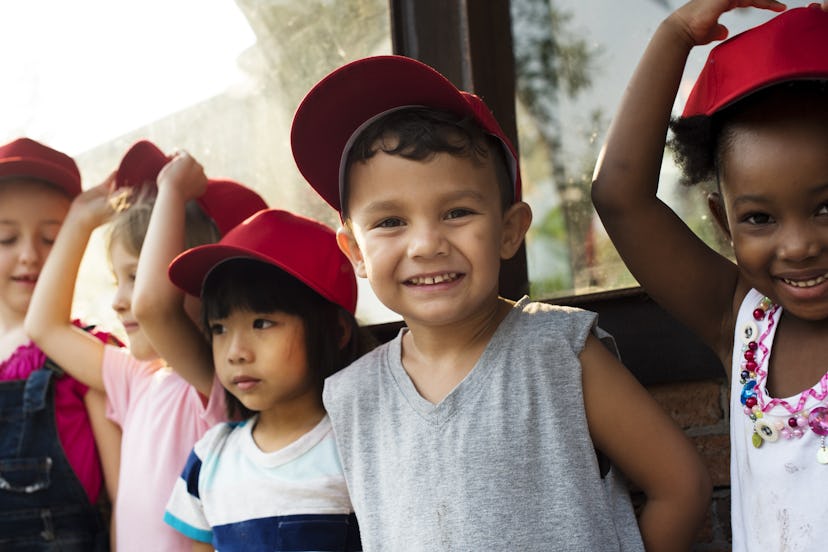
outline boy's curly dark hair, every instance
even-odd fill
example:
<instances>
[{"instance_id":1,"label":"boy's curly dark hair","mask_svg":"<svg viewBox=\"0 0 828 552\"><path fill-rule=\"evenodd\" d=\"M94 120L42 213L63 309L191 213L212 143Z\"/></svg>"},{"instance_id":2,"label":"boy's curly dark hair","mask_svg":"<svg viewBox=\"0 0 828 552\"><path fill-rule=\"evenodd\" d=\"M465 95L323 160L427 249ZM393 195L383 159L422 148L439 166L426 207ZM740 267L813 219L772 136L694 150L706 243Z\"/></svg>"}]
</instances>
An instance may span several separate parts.
<instances>
[{"instance_id":1,"label":"boy's curly dark hair","mask_svg":"<svg viewBox=\"0 0 828 552\"><path fill-rule=\"evenodd\" d=\"M420 161L428 159L438 153L447 153L453 156L468 158L476 162L483 162L490 154L494 156L494 166L496 171L502 207L506 210L514 201L513 184L504 148L499 139L486 133L473 119L459 116L451 112L425 107L410 107L391 112L370 123L357 137L348 153L345 175L349 174L350 168L354 163L369 160L379 151L412 160ZM346 193L342 205L343 214L347 216Z\"/></svg>"}]
</instances>

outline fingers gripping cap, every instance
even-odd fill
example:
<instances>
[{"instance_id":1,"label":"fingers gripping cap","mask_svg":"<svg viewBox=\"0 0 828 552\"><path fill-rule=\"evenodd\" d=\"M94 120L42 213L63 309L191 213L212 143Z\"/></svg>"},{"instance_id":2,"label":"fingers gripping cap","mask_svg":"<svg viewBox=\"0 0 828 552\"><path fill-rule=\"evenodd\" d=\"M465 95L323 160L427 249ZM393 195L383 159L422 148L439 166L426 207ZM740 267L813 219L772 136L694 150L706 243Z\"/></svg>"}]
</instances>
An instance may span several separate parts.
<instances>
[{"instance_id":1,"label":"fingers gripping cap","mask_svg":"<svg viewBox=\"0 0 828 552\"><path fill-rule=\"evenodd\" d=\"M686 103L682 116L710 115L756 91L781 82L793 80L828 80L828 12L824 12L817 3L807 7L793 8L764 23L732 37L712 49Z\"/></svg>"},{"instance_id":2,"label":"fingers gripping cap","mask_svg":"<svg viewBox=\"0 0 828 552\"><path fill-rule=\"evenodd\" d=\"M204 194L196 200L204 211L214 222L221 235L225 235L235 226L253 214L268 207L261 196L251 189L236 182L228 180L208 179L207 187ZM155 187L157 177L161 170L171 159L152 143L146 140L142 140L135 143L125 154L116 173L116 188L126 187L135 188L146 186Z\"/></svg>"},{"instance_id":3,"label":"fingers gripping cap","mask_svg":"<svg viewBox=\"0 0 828 552\"><path fill-rule=\"evenodd\" d=\"M199 296L205 279L213 269L221 263L240 258L255 259L274 265L296 278L327 299L350 312L355 313L357 298L356 278L351 264L337 246L335 231L317 221L277 209L268 209L258 213L238 225L217 243L199 246L184 252L174 259L169 268L169 277L174 284L191 295Z\"/></svg>"},{"instance_id":4,"label":"fingers gripping cap","mask_svg":"<svg viewBox=\"0 0 828 552\"><path fill-rule=\"evenodd\" d=\"M504 147L510 166L516 202L521 196L521 182L516 151L485 103L476 95L458 90L450 81L430 66L408 57L391 55L365 58L350 63L333 71L310 90L296 111L291 129L291 146L299 170L321 197L335 209L341 211L340 193L343 182L345 161L352 142L364 127L384 114L403 108L417 106L444 110L472 118L488 133L498 138Z\"/></svg>"},{"instance_id":5,"label":"fingers gripping cap","mask_svg":"<svg viewBox=\"0 0 828 552\"><path fill-rule=\"evenodd\" d=\"M0 146L0 179L21 178L29 178L50 183L58 187L67 195L72 198L81 193L81 180L79 170L74 160L67 155L31 139L22 137Z\"/></svg>"}]
</instances>

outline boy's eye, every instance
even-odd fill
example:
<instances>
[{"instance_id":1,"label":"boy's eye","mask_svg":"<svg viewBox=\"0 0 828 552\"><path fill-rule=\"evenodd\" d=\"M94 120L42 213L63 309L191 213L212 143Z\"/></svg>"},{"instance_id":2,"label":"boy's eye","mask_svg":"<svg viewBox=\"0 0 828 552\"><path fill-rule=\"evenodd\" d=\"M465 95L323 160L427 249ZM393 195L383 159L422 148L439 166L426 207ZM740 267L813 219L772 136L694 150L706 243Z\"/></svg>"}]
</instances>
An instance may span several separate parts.
<instances>
[{"instance_id":1,"label":"boy's eye","mask_svg":"<svg viewBox=\"0 0 828 552\"><path fill-rule=\"evenodd\" d=\"M13 245L15 244L17 240L17 236L13 235L11 236L0 236L0 245L9 246Z\"/></svg>"},{"instance_id":2,"label":"boy's eye","mask_svg":"<svg viewBox=\"0 0 828 552\"><path fill-rule=\"evenodd\" d=\"M392 228L397 227L402 225L401 219L397 218L390 217L390 218L383 219L376 224L375 227L380 228Z\"/></svg>"},{"instance_id":3,"label":"boy's eye","mask_svg":"<svg viewBox=\"0 0 828 552\"><path fill-rule=\"evenodd\" d=\"M446 215L446 219L454 219L464 217L473 214L471 210L463 208L456 208L449 211Z\"/></svg>"},{"instance_id":4,"label":"boy's eye","mask_svg":"<svg viewBox=\"0 0 828 552\"><path fill-rule=\"evenodd\" d=\"M223 333L224 333L225 329L223 325L224 324L216 323L210 323L209 326L209 330L211 335L219 335Z\"/></svg>"},{"instance_id":5,"label":"boy's eye","mask_svg":"<svg viewBox=\"0 0 828 552\"><path fill-rule=\"evenodd\" d=\"M276 324L270 320L260 318L254 319L253 325L254 329L266 329L271 327Z\"/></svg>"},{"instance_id":6,"label":"boy's eye","mask_svg":"<svg viewBox=\"0 0 828 552\"><path fill-rule=\"evenodd\" d=\"M823 204L819 206L817 213L818 216L821 216L828 215L828 204Z\"/></svg>"}]
</instances>

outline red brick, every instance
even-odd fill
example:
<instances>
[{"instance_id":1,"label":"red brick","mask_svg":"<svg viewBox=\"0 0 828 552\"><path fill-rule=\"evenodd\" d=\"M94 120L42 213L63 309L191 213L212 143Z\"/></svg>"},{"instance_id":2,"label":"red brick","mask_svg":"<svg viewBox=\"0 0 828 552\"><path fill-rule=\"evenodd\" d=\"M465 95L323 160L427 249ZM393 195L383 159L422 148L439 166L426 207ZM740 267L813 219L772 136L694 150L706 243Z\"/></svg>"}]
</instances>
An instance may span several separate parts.
<instances>
[{"instance_id":1,"label":"red brick","mask_svg":"<svg viewBox=\"0 0 828 552\"><path fill-rule=\"evenodd\" d=\"M723 425L725 420L722 405L723 387L724 379L695 382L686 382L655 385L648 387L648 391L670 415L680 427L684 429Z\"/></svg>"},{"instance_id":2,"label":"red brick","mask_svg":"<svg viewBox=\"0 0 828 552\"><path fill-rule=\"evenodd\" d=\"M729 487L730 483L729 476L730 459L729 438L728 434L715 434L711 435L703 435L690 437L702 457L710 475L714 487Z\"/></svg>"}]
</instances>

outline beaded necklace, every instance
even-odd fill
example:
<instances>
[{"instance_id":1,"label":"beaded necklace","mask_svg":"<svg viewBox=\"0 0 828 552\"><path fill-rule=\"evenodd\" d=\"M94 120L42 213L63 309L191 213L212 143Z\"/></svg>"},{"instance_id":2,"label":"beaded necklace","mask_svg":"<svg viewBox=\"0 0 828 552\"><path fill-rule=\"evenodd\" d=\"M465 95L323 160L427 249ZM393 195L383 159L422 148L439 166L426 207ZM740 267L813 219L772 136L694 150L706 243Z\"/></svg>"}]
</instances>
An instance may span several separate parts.
<instances>
[{"instance_id":1,"label":"beaded necklace","mask_svg":"<svg viewBox=\"0 0 828 552\"><path fill-rule=\"evenodd\" d=\"M802 392L795 404L791 405L786 400L766 397L760 384L767 379L767 364L770 350L764 343L776 323L776 317L780 310L768 297L762 297L752 314L753 320L746 323L742 330L741 366L740 381L742 388L740 399L745 414L753 423L752 445L757 449L766 443L803 438L809 429L820 437L820 445L817 451L817 461L822 464L828 464L828 447L825 440L828 435L828 407L822 405L809 409L803 408L809 396L823 402L828 396L828 372L821 378L818 388L812 388ZM768 411L778 405L784 406L789 416L768 415Z\"/></svg>"}]
</instances>

